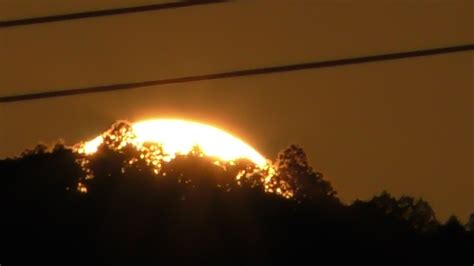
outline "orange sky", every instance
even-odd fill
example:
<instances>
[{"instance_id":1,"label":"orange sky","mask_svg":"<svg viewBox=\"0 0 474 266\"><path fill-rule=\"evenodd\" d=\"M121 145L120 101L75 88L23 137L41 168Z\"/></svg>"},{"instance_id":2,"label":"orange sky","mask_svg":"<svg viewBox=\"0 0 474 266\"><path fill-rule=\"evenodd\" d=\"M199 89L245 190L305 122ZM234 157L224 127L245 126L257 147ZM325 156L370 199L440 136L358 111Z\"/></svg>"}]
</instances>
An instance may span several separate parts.
<instances>
[{"instance_id":1,"label":"orange sky","mask_svg":"<svg viewBox=\"0 0 474 266\"><path fill-rule=\"evenodd\" d=\"M423 197L429 201L443 220L453 212L465 220L474 209L474 104L473 52L462 53L279 74L208 81L16 103L0 104L0 157L11 156L41 141L50 142L62 137L69 143L93 137L116 119L138 120L155 117L173 117L188 118L214 124L239 135L268 157L274 158L279 150L292 143L300 144L305 148L314 167L326 174L344 200L365 199L385 189L397 195L406 194ZM25 93L175 77L283 64L287 64L474 43L472 1L422 1L288 1L259 1L241 0L229 3L100 18L0 29L0 96ZM47 15L117 6L117 1L108 0L68 1L43 0L40 5L34 0L0 0L0 20L40 15ZM120 1L122 6L157 2L156 1Z\"/></svg>"}]
</instances>

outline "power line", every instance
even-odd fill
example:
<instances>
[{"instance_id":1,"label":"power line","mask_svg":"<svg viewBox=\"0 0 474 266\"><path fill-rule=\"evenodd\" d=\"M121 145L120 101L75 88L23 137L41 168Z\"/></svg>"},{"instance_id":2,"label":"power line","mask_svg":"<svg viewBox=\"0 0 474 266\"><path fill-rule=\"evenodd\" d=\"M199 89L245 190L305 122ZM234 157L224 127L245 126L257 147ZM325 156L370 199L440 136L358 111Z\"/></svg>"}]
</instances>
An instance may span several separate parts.
<instances>
[{"instance_id":1,"label":"power line","mask_svg":"<svg viewBox=\"0 0 474 266\"><path fill-rule=\"evenodd\" d=\"M229 0L189 0L187 1L183 1L148 5L142 6L121 8L101 10L91 11L76 13L57 15L45 16L41 17L25 18L13 20L5 21L0 21L0 28L4 28L37 24L54 22L89 18L96 17L119 15L123 14L145 12L150 11L154 11L166 9L171 9L217 3L226 2Z\"/></svg>"},{"instance_id":2,"label":"power line","mask_svg":"<svg viewBox=\"0 0 474 266\"><path fill-rule=\"evenodd\" d=\"M16 102L30 100L83 94L122 90L151 86L191 82L248 76L278 73L284 72L333 67L340 66L373 62L394 60L401 59L451 53L474 50L474 44L465 45L405 52L385 54L370 56L324 61L267 67L208 74L182 77L130 83L124 83L108 85L82 88L26 94L0 97L0 103L11 102Z\"/></svg>"}]
</instances>

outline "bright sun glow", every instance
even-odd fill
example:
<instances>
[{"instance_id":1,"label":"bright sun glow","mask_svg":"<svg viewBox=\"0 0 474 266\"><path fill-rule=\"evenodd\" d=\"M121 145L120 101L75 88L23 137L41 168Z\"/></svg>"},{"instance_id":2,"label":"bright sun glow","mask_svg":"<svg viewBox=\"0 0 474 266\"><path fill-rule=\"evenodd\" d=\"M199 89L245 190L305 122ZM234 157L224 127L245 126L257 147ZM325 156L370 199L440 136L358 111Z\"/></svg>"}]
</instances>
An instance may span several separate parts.
<instances>
[{"instance_id":1,"label":"bright sun glow","mask_svg":"<svg viewBox=\"0 0 474 266\"><path fill-rule=\"evenodd\" d=\"M265 192L274 193L287 198L293 197L294 192L289 184L276 178L277 173L272 163L250 146L240 139L220 129L207 125L190 121L174 119L156 119L152 120L141 121L131 125L126 122L114 124L112 128L101 135L85 143L78 144L76 151L87 155L94 154L103 143L114 150L118 151L131 145L139 151L139 156L135 158L129 158L126 164L130 166L141 160L147 164L156 175L166 176L166 172L162 170L163 163L170 162L178 155L195 155L197 151L199 155L213 158L214 164L226 169L227 165L236 165L235 161L239 159L246 159L254 163L254 167L247 167L240 169L235 178L238 184L245 182L251 179L262 184ZM85 174L85 181L95 177L89 165L90 161L86 157L78 160ZM87 194L87 187L81 183L77 186L79 191ZM122 166L122 174L126 171Z\"/></svg>"},{"instance_id":2,"label":"bright sun glow","mask_svg":"<svg viewBox=\"0 0 474 266\"><path fill-rule=\"evenodd\" d=\"M195 146L199 146L204 155L218 158L225 161L231 161L241 158L245 158L250 160L258 166L263 167L268 163L265 158L250 146L238 138L220 129L200 123L182 120L170 119L158 119L154 120L148 120L135 123L132 127L136 137L133 141L133 145L140 146L146 142L152 142L161 144L164 152L171 155L182 154L188 154ZM83 153L90 154L96 152L98 147L103 141L102 135L84 144Z\"/></svg>"}]
</instances>

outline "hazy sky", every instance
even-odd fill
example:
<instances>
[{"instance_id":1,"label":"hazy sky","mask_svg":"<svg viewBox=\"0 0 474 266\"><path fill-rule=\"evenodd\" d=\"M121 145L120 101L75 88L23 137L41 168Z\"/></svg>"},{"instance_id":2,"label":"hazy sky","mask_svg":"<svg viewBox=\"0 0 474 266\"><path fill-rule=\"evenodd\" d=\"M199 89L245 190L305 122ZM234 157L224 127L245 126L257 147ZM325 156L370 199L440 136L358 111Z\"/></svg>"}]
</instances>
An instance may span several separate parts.
<instances>
[{"instance_id":1,"label":"hazy sky","mask_svg":"<svg viewBox=\"0 0 474 266\"><path fill-rule=\"evenodd\" d=\"M349 202L356 198L366 199L385 189L398 196L404 194L422 197L429 201L443 220L452 212L466 221L468 213L474 212L474 52L462 52L454 54L287 73L153 87L109 93L104 93L4 104L0 104L0 157L11 156L42 141L49 143L62 137L69 144L95 136L117 119L137 120L156 117L190 118L221 127L241 137L269 158L275 158L278 151L292 143L300 144L307 152L313 166L324 173L335 186L342 198ZM473 0L339 1L241 0L222 4L0 29L0 96L15 94L176 77L251 68L474 43ZM116 1L108 0L68 1L0 0L0 20L148 3L158 1Z\"/></svg>"}]
</instances>

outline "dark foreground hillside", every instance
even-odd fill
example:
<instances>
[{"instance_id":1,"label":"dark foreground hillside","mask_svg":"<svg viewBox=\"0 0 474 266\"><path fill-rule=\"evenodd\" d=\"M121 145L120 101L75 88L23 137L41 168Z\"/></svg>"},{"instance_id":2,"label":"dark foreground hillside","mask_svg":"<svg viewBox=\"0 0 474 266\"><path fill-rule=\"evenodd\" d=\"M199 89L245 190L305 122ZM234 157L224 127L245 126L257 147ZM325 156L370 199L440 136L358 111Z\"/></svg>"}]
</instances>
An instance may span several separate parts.
<instances>
[{"instance_id":1,"label":"dark foreground hillside","mask_svg":"<svg viewBox=\"0 0 474 266\"><path fill-rule=\"evenodd\" d=\"M293 146L286 150L280 158L287 156L287 173L302 173L302 182L289 179L288 183L298 187L292 200L265 191L260 184L251 181L238 184L207 158L185 156L165 165L168 175L156 175L145 166L138 165L124 170L123 163L130 155L103 147L89 162L95 178L84 180L84 172L77 162L79 155L59 144L50 152L40 147L17 158L0 161L0 237L2 244L0 251L0 265L166 265L189 264L200 265L210 263L248 265L298 264L309 265L344 263L411 264L420 263L426 265L441 264L450 265L454 261L463 261L470 266L474 261L474 235L454 218L441 225L426 202L408 197L396 199L385 192L367 202L357 201L351 205L341 205L329 183L309 168L303 171L297 167L308 167L298 158L302 151ZM304 181L308 176L315 180Z\"/></svg>"}]
</instances>

